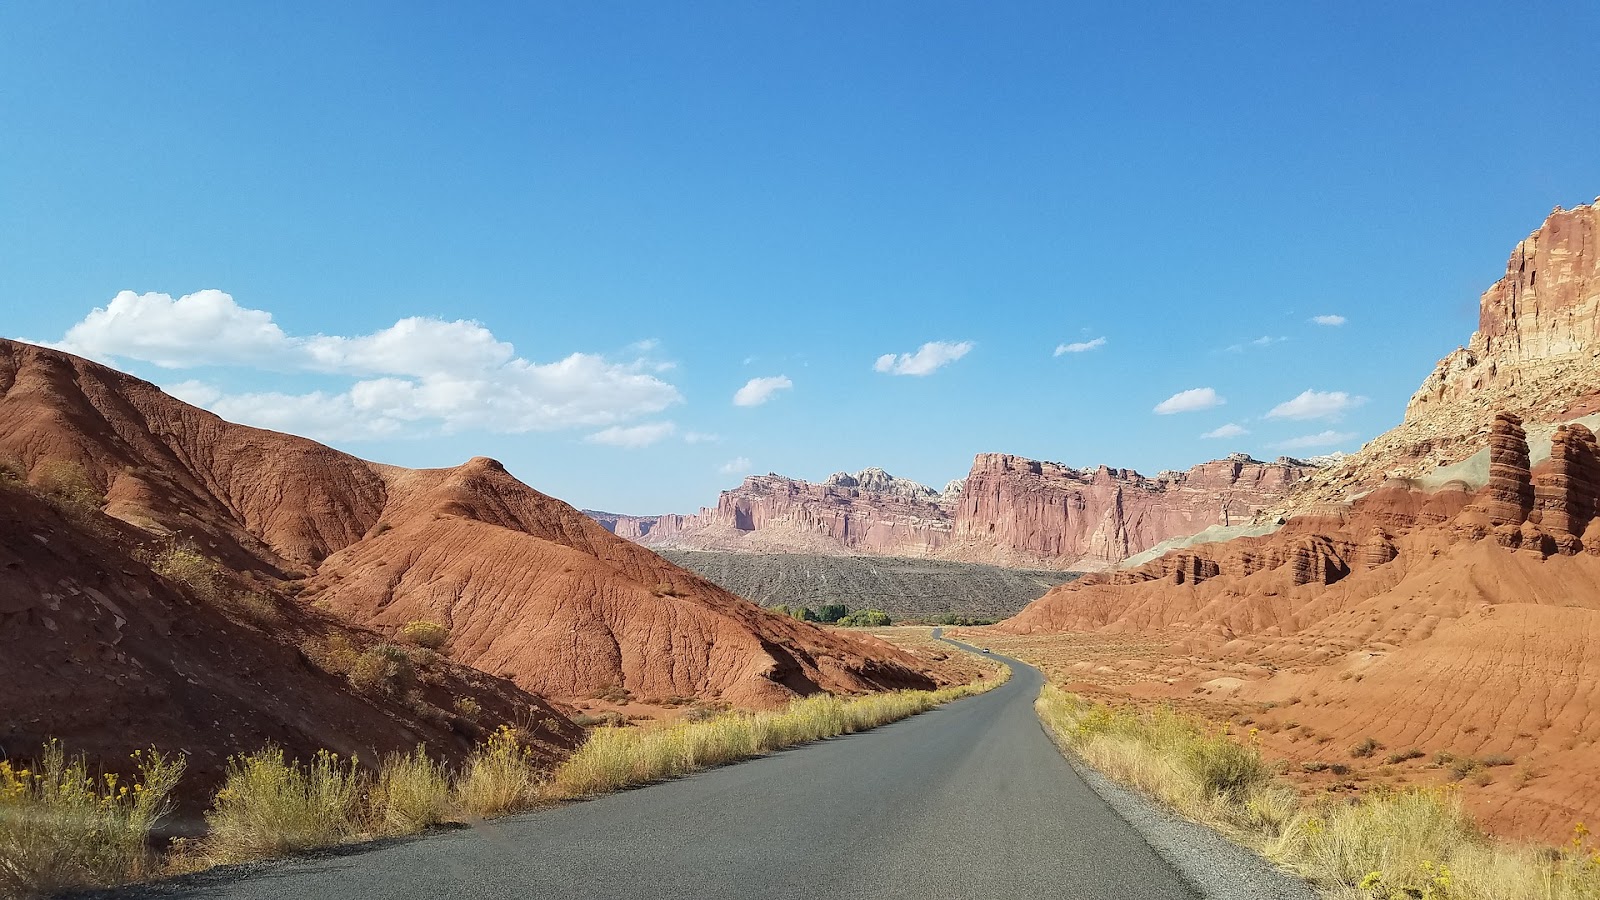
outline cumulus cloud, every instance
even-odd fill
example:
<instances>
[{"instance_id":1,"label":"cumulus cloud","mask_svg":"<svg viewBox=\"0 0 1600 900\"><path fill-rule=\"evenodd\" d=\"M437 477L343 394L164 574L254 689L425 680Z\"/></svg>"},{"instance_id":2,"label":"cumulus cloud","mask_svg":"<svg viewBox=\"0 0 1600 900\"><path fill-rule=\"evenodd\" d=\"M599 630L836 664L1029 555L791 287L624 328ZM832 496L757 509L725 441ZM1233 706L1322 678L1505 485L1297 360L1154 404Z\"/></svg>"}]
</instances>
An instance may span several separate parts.
<instances>
[{"instance_id":1,"label":"cumulus cloud","mask_svg":"<svg viewBox=\"0 0 1600 900\"><path fill-rule=\"evenodd\" d=\"M945 342L926 342L914 353L889 353L878 357L873 366L875 371L897 375L927 376L940 368L965 356L975 346L971 341Z\"/></svg>"},{"instance_id":2,"label":"cumulus cloud","mask_svg":"<svg viewBox=\"0 0 1600 900\"><path fill-rule=\"evenodd\" d=\"M1337 419L1347 411L1366 403L1366 397L1354 396L1342 391L1322 392L1308 389L1293 399L1279 404L1266 414L1267 418L1278 418L1298 420L1321 419Z\"/></svg>"},{"instance_id":3,"label":"cumulus cloud","mask_svg":"<svg viewBox=\"0 0 1600 900\"><path fill-rule=\"evenodd\" d=\"M1327 315L1319 315L1312 317L1311 321L1318 325L1327 326L1342 326L1348 321L1343 315L1329 314Z\"/></svg>"},{"instance_id":4,"label":"cumulus cloud","mask_svg":"<svg viewBox=\"0 0 1600 900\"><path fill-rule=\"evenodd\" d=\"M476 429L508 433L611 425L658 412L683 400L676 387L654 376L659 364L641 355L623 362L580 352L546 364L523 359L479 322L412 316L368 335L289 335L266 312L241 306L223 291L207 290L174 299L168 294L123 292L73 326L54 347L107 362L128 359L173 369L213 366L244 368L266 373L308 373L356 379L345 388L292 394L273 391L230 393L193 379L170 386L174 395L236 421L328 440L357 439Z\"/></svg>"},{"instance_id":5,"label":"cumulus cloud","mask_svg":"<svg viewBox=\"0 0 1600 900\"><path fill-rule=\"evenodd\" d=\"M1052 355L1057 357L1069 353L1080 353L1094 350L1106 345L1107 341L1106 337L1099 337L1088 341L1059 344Z\"/></svg>"},{"instance_id":6,"label":"cumulus cloud","mask_svg":"<svg viewBox=\"0 0 1600 900\"><path fill-rule=\"evenodd\" d=\"M742 456L733 459L725 463L718 468L720 473L732 475L742 475L749 474L752 469L752 463L750 459Z\"/></svg>"},{"instance_id":7,"label":"cumulus cloud","mask_svg":"<svg viewBox=\"0 0 1600 900\"><path fill-rule=\"evenodd\" d=\"M1168 398L1155 406L1153 410L1156 414L1164 415L1208 409L1223 405L1226 401L1210 386L1182 391Z\"/></svg>"},{"instance_id":8,"label":"cumulus cloud","mask_svg":"<svg viewBox=\"0 0 1600 900\"><path fill-rule=\"evenodd\" d=\"M1249 434L1248 430L1235 423L1227 423L1201 435L1201 439L1222 439L1238 437Z\"/></svg>"},{"instance_id":9,"label":"cumulus cloud","mask_svg":"<svg viewBox=\"0 0 1600 900\"><path fill-rule=\"evenodd\" d=\"M658 442L672 435L677 430L673 422L660 422L628 426L613 426L591 434L584 438L585 442L628 448L642 448Z\"/></svg>"},{"instance_id":10,"label":"cumulus cloud","mask_svg":"<svg viewBox=\"0 0 1600 900\"><path fill-rule=\"evenodd\" d=\"M683 440L687 443L691 444L710 443L721 441L721 436L713 433L709 433L690 431L683 434Z\"/></svg>"},{"instance_id":11,"label":"cumulus cloud","mask_svg":"<svg viewBox=\"0 0 1600 900\"><path fill-rule=\"evenodd\" d=\"M752 378L733 395L733 405L748 407L761 405L768 401L776 392L792 388L793 382L784 375Z\"/></svg>"},{"instance_id":12,"label":"cumulus cloud","mask_svg":"<svg viewBox=\"0 0 1600 900\"><path fill-rule=\"evenodd\" d=\"M1346 444L1354 440L1359 436L1354 432L1340 432L1332 430L1327 430L1322 432L1298 437L1279 442L1273 445L1275 449L1290 450L1315 449Z\"/></svg>"}]
</instances>

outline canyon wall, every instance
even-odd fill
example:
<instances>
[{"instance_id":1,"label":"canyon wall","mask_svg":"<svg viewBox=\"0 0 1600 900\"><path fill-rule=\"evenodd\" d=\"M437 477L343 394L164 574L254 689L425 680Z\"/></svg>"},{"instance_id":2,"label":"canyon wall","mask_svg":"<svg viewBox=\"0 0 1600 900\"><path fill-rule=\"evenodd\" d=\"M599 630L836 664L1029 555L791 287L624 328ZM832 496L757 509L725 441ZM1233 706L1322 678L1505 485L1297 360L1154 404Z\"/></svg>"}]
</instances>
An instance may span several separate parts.
<instances>
[{"instance_id":1,"label":"canyon wall","mask_svg":"<svg viewBox=\"0 0 1600 900\"><path fill-rule=\"evenodd\" d=\"M606 513L590 513L615 533L655 548L674 549L931 557L1000 565L1068 569L1101 569L1167 539L1192 534L1212 525L1233 525L1248 521L1264 506L1279 501L1288 489L1316 467L1284 457L1270 464L1239 455L1148 478L1128 469L1080 469L1003 454L978 454L967 479L951 481L942 492L876 469L836 474L820 484L774 475L753 476L721 495L717 504L691 516L632 517Z\"/></svg>"}]
</instances>

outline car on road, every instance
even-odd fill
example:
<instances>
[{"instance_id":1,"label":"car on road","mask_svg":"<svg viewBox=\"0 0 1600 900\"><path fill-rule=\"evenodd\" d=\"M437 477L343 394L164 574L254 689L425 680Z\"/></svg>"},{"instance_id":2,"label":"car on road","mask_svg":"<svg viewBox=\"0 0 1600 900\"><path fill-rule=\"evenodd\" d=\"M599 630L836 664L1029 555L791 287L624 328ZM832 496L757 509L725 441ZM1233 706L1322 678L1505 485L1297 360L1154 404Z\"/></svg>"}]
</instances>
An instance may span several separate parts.
<instances>
[{"instance_id":1,"label":"car on road","mask_svg":"<svg viewBox=\"0 0 1600 900\"><path fill-rule=\"evenodd\" d=\"M991 653L990 648L984 647L985 648L981 648L981 652L987 654Z\"/></svg>"}]
</instances>

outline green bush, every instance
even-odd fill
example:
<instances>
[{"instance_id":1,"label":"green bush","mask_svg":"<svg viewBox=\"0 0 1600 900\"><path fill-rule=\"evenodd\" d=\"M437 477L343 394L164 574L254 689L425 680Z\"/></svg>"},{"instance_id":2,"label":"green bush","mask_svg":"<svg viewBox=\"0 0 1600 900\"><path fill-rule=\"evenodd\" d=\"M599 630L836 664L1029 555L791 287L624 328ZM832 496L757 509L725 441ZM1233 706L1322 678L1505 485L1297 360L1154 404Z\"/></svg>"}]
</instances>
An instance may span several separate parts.
<instances>
[{"instance_id":1,"label":"green bush","mask_svg":"<svg viewBox=\"0 0 1600 900\"><path fill-rule=\"evenodd\" d=\"M379 644L364 651L357 657L349 672L348 679L356 688L369 692L389 694L403 694L415 681L415 673L410 660L404 649L392 644Z\"/></svg>"},{"instance_id":2,"label":"green bush","mask_svg":"<svg viewBox=\"0 0 1600 900\"><path fill-rule=\"evenodd\" d=\"M892 624L891 618L881 610L862 610L850 614L839 619L836 624L846 627L884 627Z\"/></svg>"},{"instance_id":3,"label":"green bush","mask_svg":"<svg viewBox=\"0 0 1600 900\"><path fill-rule=\"evenodd\" d=\"M446 626L428 621L414 621L408 623L401 628L399 632L401 639L420 647L437 650L447 642L450 632Z\"/></svg>"}]
</instances>

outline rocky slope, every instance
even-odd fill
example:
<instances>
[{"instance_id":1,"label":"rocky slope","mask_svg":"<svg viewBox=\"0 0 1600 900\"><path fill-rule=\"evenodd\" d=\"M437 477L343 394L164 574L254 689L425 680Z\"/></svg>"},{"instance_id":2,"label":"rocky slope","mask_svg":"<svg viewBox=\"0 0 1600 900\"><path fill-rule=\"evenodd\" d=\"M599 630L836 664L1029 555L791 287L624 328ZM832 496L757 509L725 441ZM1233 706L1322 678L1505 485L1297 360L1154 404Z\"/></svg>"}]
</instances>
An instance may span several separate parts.
<instances>
[{"instance_id":1,"label":"rocky slope","mask_svg":"<svg viewBox=\"0 0 1600 900\"><path fill-rule=\"evenodd\" d=\"M1268 463L1238 455L1150 478L1128 469L1081 469L1004 454L979 454L966 478L951 482L940 492L872 468L853 475L839 472L820 485L775 475L749 477L737 488L722 493L717 506L693 516L630 517L607 513L590 513L617 534L660 549L927 557L1003 566L1085 570L1102 569L1170 538L1192 534L1212 525L1227 526L1247 522L1263 508L1281 501L1290 487L1316 469L1314 465L1286 458Z\"/></svg>"},{"instance_id":2,"label":"rocky slope","mask_svg":"<svg viewBox=\"0 0 1600 900\"><path fill-rule=\"evenodd\" d=\"M479 458L450 469L413 470L370 463L300 438L231 424L172 398L145 382L74 356L5 340L0 343L0 458L36 484L64 479L105 500L105 512L155 537L192 544L223 567L277 584L290 583L302 600L389 635L414 619L448 626L447 656L546 696L573 700L621 686L640 696L695 696L762 706L816 690L856 691L932 684L910 658L879 642L840 635L775 616L609 532L580 512L517 481L493 460Z\"/></svg>"},{"instance_id":3,"label":"rocky slope","mask_svg":"<svg viewBox=\"0 0 1600 900\"><path fill-rule=\"evenodd\" d=\"M1049 593L995 631L1023 635L1078 633L1137 636L1166 649L1120 664L1126 695L1242 710L1268 750L1321 773L1331 756L1361 769L1369 785L1463 778L1469 804L1496 831L1561 841L1576 822L1600 815L1600 732L1594 725L1600 705L1600 450L1590 426L1599 374L1594 355L1600 348L1600 278L1596 206L1556 213L1514 252L1506 276L1483 296L1480 327L1469 346L1445 359L1414 397L1403 424L1327 471L1313 474L1282 506L1295 515L1274 533L1181 548L1132 568L1092 575ZM1375 758L1337 751L1371 743L1420 757ZM1362 789L1355 780L1326 789Z\"/></svg>"},{"instance_id":4,"label":"rocky slope","mask_svg":"<svg viewBox=\"0 0 1600 900\"><path fill-rule=\"evenodd\" d=\"M0 705L0 756L27 760L51 737L115 770L126 767L130 750L151 746L188 755L189 773L182 784L184 807L196 810L220 780L227 755L274 744L303 759L324 748L370 761L426 743L434 754L459 762L488 729L512 722L530 731L536 752L551 760L574 744L581 731L557 709L509 682L419 651L389 678L357 685L346 677L349 663L334 658L340 651L350 657L382 643L383 637L298 605L266 584L196 585L159 576L140 558L149 534L97 512L82 496L52 501L10 477L0 477L0 680L5 686L5 703ZM235 596L219 595L220 587L249 592Z\"/></svg>"},{"instance_id":5,"label":"rocky slope","mask_svg":"<svg viewBox=\"0 0 1600 900\"><path fill-rule=\"evenodd\" d=\"M1090 575L1050 593L994 630L1015 634L1070 631L1167 636L1173 642L1150 679L1132 689L1133 695L1176 700L1219 695L1241 705L1294 703L1284 716L1297 727L1264 736L1272 753L1308 763L1370 738L1387 748L1520 762L1538 777L1485 776L1468 801L1498 831L1555 838L1600 812L1600 733L1593 726L1600 699L1600 519L1595 518L1600 453L1589 430L1578 425L1557 434L1558 454L1530 472L1527 444L1515 415L1497 416L1489 440L1494 462L1488 485L1475 493L1458 484L1430 493L1397 479L1350 504L1295 518L1274 534L1175 551L1137 568ZM1432 777L1423 768L1405 777Z\"/></svg>"},{"instance_id":6,"label":"rocky slope","mask_svg":"<svg viewBox=\"0 0 1600 900\"><path fill-rule=\"evenodd\" d=\"M1504 275L1481 296L1479 325L1467 344L1441 359L1408 403L1404 421L1337 465L1318 473L1286 501L1267 512L1272 518L1368 490L1387 477L1423 477L1478 453L1496 411L1518 414L1545 440L1554 424L1600 411L1600 200L1571 210L1556 209L1537 230L1513 248Z\"/></svg>"}]
</instances>

